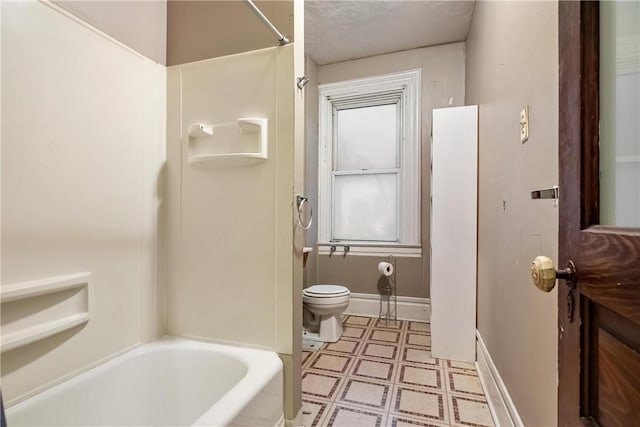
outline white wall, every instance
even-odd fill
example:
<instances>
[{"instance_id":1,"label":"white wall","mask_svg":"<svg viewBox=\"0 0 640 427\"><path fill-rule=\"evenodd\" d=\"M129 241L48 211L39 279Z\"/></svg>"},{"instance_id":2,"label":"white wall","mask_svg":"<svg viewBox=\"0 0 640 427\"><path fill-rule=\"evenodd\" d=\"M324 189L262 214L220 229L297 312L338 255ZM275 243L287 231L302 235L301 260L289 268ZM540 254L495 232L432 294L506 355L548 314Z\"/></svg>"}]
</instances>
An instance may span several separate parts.
<instances>
[{"instance_id":1,"label":"white wall","mask_svg":"<svg viewBox=\"0 0 640 427\"><path fill-rule=\"evenodd\" d=\"M478 330L526 426L551 426L557 424L557 292L543 293L530 282L530 265L536 255L545 255L557 260L558 234L558 211L551 200L531 200L529 192L558 184L558 2L481 2L476 3L467 45L467 103L479 105L478 321ZM529 140L523 145L519 139L519 113L525 104L530 106Z\"/></svg>"},{"instance_id":2,"label":"white wall","mask_svg":"<svg viewBox=\"0 0 640 427\"><path fill-rule=\"evenodd\" d=\"M168 71L168 204L169 236L168 329L170 333L218 341L252 345L273 349L281 353L292 354L293 299L293 204L293 87L293 45L288 45L171 67ZM223 168L208 164L194 165L188 162L189 153L187 132L190 125L199 122L215 124L234 121L242 117L260 117L269 119L269 159L261 163L233 168Z\"/></svg>"},{"instance_id":3,"label":"white wall","mask_svg":"<svg viewBox=\"0 0 640 427\"><path fill-rule=\"evenodd\" d=\"M164 156L164 68L70 17L51 4L39 2L2 2L2 285L86 271L91 272L89 303L90 320L86 325L2 354L2 391L6 404L159 334L156 316L156 245L157 179ZM44 298L39 303L52 304L54 300Z\"/></svg>"},{"instance_id":4,"label":"white wall","mask_svg":"<svg viewBox=\"0 0 640 427\"><path fill-rule=\"evenodd\" d=\"M454 43L445 45L416 49L326 65L318 67L318 83L321 84L417 69L422 69L421 96L422 119L421 140L422 169L421 190L422 210L421 214L422 258L399 258L397 266L397 291L399 296L429 297L429 253L430 235L429 231L430 217L429 201L430 181L431 123L432 109L450 106L464 106L465 96L465 43ZM341 283L358 293L377 293L377 283L380 276L377 271L378 262L385 261L387 257L337 256L331 257L324 255L318 257L318 281L322 283ZM308 147L308 149L317 151L317 147Z\"/></svg>"}]
</instances>

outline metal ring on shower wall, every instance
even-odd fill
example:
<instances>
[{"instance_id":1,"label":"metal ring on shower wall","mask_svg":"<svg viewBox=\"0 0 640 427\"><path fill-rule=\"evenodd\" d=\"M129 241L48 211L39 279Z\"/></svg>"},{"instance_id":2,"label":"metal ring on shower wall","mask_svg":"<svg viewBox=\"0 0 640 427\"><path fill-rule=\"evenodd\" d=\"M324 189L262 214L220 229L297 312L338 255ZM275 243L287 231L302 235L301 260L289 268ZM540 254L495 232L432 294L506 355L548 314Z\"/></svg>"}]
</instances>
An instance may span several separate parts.
<instances>
[{"instance_id":1,"label":"metal ring on shower wall","mask_svg":"<svg viewBox=\"0 0 640 427\"><path fill-rule=\"evenodd\" d=\"M313 212L310 204L307 198L299 195L298 194L296 198L297 214L297 220L298 224L303 230L307 230L311 227L313 220ZM303 211L303 207L305 204L309 204L309 220L307 225L304 225L302 219Z\"/></svg>"}]
</instances>

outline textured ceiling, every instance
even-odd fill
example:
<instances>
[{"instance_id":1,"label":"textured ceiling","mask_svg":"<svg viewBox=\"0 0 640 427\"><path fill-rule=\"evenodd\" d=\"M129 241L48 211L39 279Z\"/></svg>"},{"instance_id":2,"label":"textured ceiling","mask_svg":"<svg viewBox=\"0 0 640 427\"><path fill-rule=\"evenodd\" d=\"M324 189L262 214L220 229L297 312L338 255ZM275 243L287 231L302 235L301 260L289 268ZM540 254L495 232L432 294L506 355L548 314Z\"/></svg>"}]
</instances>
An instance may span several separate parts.
<instances>
[{"instance_id":1,"label":"textured ceiling","mask_svg":"<svg viewBox=\"0 0 640 427\"><path fill-rule=\"evenodd\" d=\"M469 29L475 1L411 1L389 0L365 1L345 1L305 0L305 52L319 65L427 46L456 42L465 40Z\"/></svg>"}]
</instances>

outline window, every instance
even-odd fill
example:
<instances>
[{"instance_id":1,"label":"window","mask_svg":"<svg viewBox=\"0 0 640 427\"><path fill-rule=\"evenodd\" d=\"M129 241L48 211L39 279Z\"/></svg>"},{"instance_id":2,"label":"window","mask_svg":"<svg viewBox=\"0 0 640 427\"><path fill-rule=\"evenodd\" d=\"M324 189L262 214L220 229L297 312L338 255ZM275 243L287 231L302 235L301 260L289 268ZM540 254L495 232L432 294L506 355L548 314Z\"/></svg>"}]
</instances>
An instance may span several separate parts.
<instances>
[{"instance_id":1,"label":"window","mask_svg":"<svg viewBox=\"0 0 640 427\"><path fill-rule=\"evenodd\" d=\"M321 85L320 90L319 167L319 244L321 253L329 251L329 245L349 245L352 252L420 256L420 70L401 73Z\"/></svg>"}]
</instances>

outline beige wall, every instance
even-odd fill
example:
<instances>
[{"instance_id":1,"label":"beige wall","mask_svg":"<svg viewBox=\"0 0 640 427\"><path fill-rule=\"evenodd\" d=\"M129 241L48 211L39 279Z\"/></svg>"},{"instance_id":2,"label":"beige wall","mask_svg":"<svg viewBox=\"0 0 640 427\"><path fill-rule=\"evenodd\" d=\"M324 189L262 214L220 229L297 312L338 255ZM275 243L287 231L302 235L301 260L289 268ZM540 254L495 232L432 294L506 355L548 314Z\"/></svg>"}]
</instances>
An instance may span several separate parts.
<instances>
[{"instance_id":1,"label":"beige wall","mask_svg":"<svg viewBox=\"0 0 640 427\"><path fill-rule=\"evenodd\" d=\"M89 271L89 323L2 354L2 391L5 403L9 403L161 334L157 326L155 277L156 273L157 185L159 170L164 158L164 102L165 72L163 67L92 30L61 12L54 4L35 2L3 2L2 7L2 286ZM69 293L59 293L7 303L20 306L32 319L45 310L53 311ZM2 316L2 326L21 320Z\"/></svg>"},{"instance_id":2,"label":"beige wall","mask_svg":"<svg viewBox=\"0 0 640 427\"><path fill-rule=\"evenodd\" d=\"M305 159L304 163L305 171L305 192L313 209L315 217L310 228L305 234L305 246L312 247L314 251L309 254L306 266L304 270L304 287L317 283L317 246L316 248L318 229L317 222L318 204L318 109L319 96L318 89L318 67L311 57L306 57L305 64L305 75L309 81L305 88Z\"/></svg>"},{"instance_id":3,"label":"beige wall","mask_svg":"<svg viewBox=\"0 0 640 427\"><path fill-rule=\"evenodd\" d=\"M422 128L421 133L422 165L421 194L422 202L421 223L423 256L419 258L410 258L398 259L397 280L397 291L400 296L429 297L429 248L430 236L429 232L430 168L430 140L432 109L449 106L459 106L464 104L465 92L465 46L463 42L439 46L417 49L327 65L318 67L318 84L372 76L415 69L422 69ZM338 254L331 257L323 255L318 257L317 278L319 283L342 283L355 293L377 293L377 284L379 276L376 269L378 263L387 257L370 257L349 255L345 258ZM308 148L317 151L317 146Z\"/></svg>"},{"instance_id":4,"label":"beige wall","mask_svg":"<svg viewBox=\"0 0 640 427\"><path fill-rule=\"evenodd\" d=\"M292 308L291 314L288 310L281 310L282 323L291 322L291 347L289 347L291 356L280 356L285 360L290 358L291 362L289 367L285 362L284 375L285 388L284 403L285 426L297 425L295 420L301 420L302 398L302 319L303 303L302 299L303 279L303 249L305 238L305 230L295 225L294 212L279 211L280 220L284 227L293 225L293 256L279 264L284 269L280 279L289 285L280 287L281 293L280 301L284 304L289 303ZM293 74L284 72L284 81L294 88L293 110L293 139L294 155L291 176L287 173L282 174L281 188L287 188L287 179L293 179L293 195L283 191L280 197L283 203L289 202L291 207L295 194L303 194L305 190L305 164L306 148L305 144L306 92L294 86L295 76L300 76L305 74L304 37L304 1L296 0L294 4L295 16L295 39L293 57ZM284 259L289 248L287 243L288 231L282 237L279 247ZM280 131L286 133L290 131L284 121ZM285 270L290 267L292 275L290 279Z\"/></svg>"},{"instance_id":5,"label":"beige wall","mask_svg":"<svg viewBox=\"0 0 640 427\"><path fill-rule=\"evenodd\" d=\"M277 45L277 39L243 1L191 1L173 0L133 1L129 0L117 1L94 0L90 1L68 0L54 0L54 2L74 15L149 58L161 64L174 65L254 50ZM255 1L257 5L282 33L293 41L293 1Z\"/></svg>"},{"instance_id":6,"label":"beige wall","mask_svg":"<svg viewBox=\"0 0 640 427\"><path fill-rule=\"evenodd\" d=\"M479 105L479 221L478 276L478 329L526 426L556 426L557 398L557 292L546 294L534 288L529 279L529 267L535 255L547 255L557 260L558 209L548 200L530 200L530 190L554 186L558 181L558 27L556 2L480 2L476 4L467 46L467 103ZM524 105L530 105L530 140L524 145L519 142L519 112Z\"/></svg>"},{"instance_id":7,"label":"beige wall","mask_svg":"<svg viewBox=\"0 0 640 427\"><path fill-rule=\"evenodd\" d=\"M244 1L181 1L169 0L167 12L167 65L174 65L275 46L278 44L277 38L258 18ZM287 1L256 1L255 3L280 32L293 41L293 0Z\"/></svg>"},{"instance_id":8,"label":"beige wall","mask_svg":"<svg viewBox=\"0 0 640 427\"><path fill-rule=\"evenodd\" d=\"M386 287L386 281L378 283L382 278L377 269L378 262L388 261L388 257L362 256L348 255L344 257L340 251L330 257L325 255L318 256L318 283L336 283L346 285L352 292L378 294L378 285ZM396 262L396 279L397 295L402 296L421 297L425 298L429 296L429 276L423 276L423 266L427 261L421 258L397 257Z\"/></svg>"},{"instance_id":9,"label":"beige wall","mask_svg":"<svg viewBox=\"0 0 640 427\"><path fill-rule=\"evenodd\" d=\"M130 1L106 1L52 0L57 4L79 18L149 58L161 64L174 65L254 50L277 45L277 39L243 1L190 1L176 0ZM262 11L283 34L293 41L293 1L277 1L255 1Z\"/></svg>"},{"instance_id":10,"label":"beige wall","mask_svg":"<svg viewBox=\"0 0 640 427\"><path fill-rule=\"evenodd\" d=\"M55 3L81 19L152 60L161 64L166 64L167 18L167 0L139 1L104 1L52 0Z\"/></svg>"}]
</instances>

